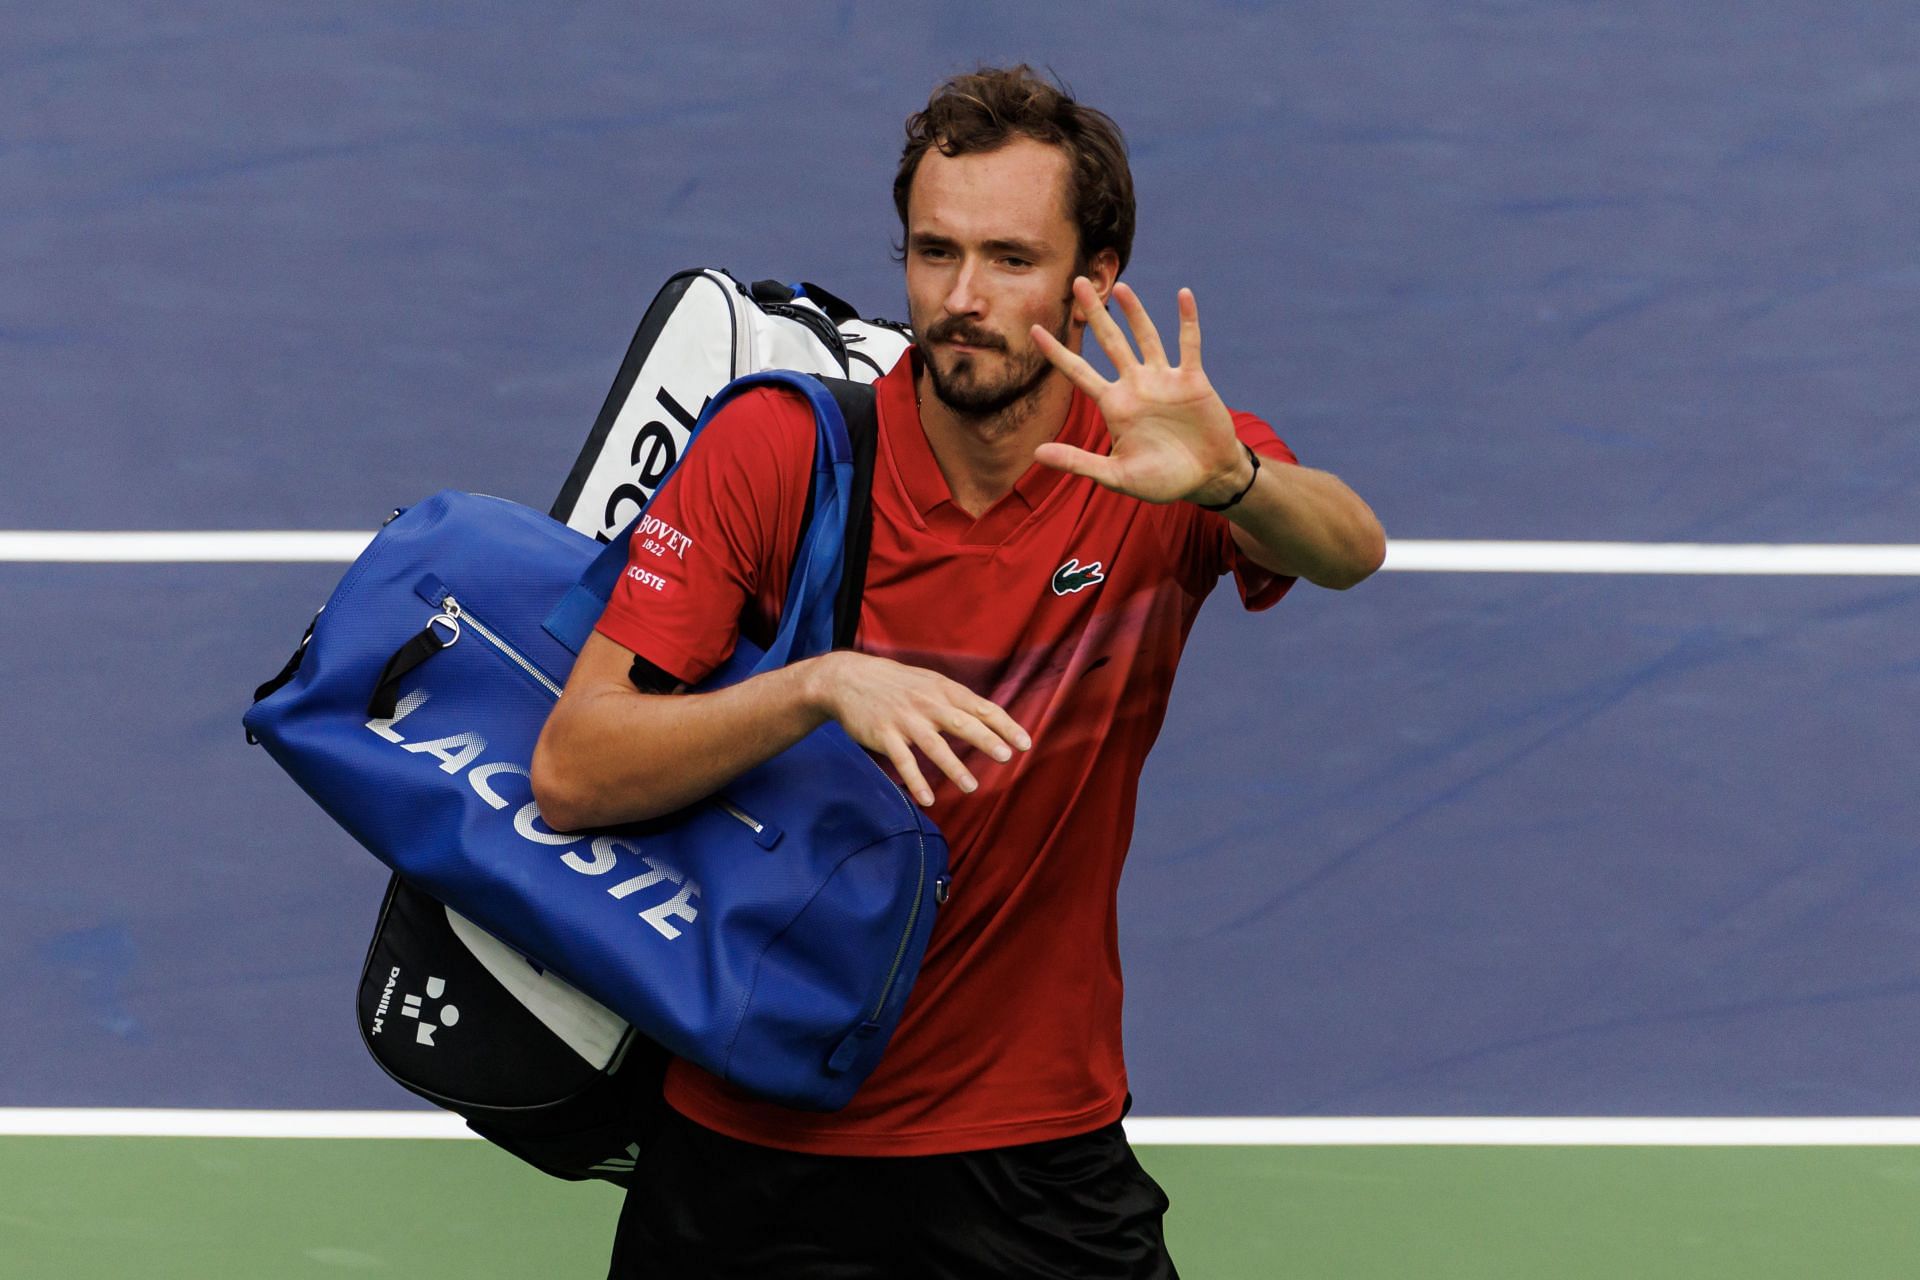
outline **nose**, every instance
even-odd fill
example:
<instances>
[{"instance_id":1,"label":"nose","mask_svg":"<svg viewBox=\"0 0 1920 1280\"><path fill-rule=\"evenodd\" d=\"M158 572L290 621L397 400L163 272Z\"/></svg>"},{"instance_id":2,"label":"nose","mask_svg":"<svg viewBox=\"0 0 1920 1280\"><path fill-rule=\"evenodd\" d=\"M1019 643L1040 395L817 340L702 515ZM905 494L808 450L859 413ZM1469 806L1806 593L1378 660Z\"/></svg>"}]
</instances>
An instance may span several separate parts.
<instances>
[{"instance_id":1,"label":"nose","mask_svg":"<svg viewBox=\"0 0 1920 1280\"><path fill-rule=\"evenodd\" d=\"M978 263L970 256L963 259L956 269L948 292L942 304L949 314L957 316L980 316L984 310L984 300L977 288L978 273Z\"/></svg>"}]
</instances>

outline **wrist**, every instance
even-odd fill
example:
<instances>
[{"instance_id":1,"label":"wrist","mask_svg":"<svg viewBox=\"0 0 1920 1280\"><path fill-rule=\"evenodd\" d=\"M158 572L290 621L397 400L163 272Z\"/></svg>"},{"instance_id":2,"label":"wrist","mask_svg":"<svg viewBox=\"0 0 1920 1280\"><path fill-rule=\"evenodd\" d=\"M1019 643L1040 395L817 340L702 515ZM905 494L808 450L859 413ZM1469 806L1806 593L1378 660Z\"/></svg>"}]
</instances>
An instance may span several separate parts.
<instances>
[{"instance_id":1,"label":"wrist","mask_svg":"<svg viewBox=\"0 0 1920 1280\"><path fill-rule=\"evenodd\" d=\"M1208 486L1190 495L1189 499L1204 510L1215 512L1224 512L1239 504L1253 488L1260 470L1260 456L1242 440L1240 444L1244 461L1226 480Z\"/></svg>"},{"instance_id":2,"label":"wrist","mask_svg":"<svg viewBox=\"0 0 1920 1280\"><path fill-rule=\"evenodd\" d=\"M788 666L782 670L796 682L795 695L801 711L814 727L836 718L834 669L838 652L828 652Z\"/></svg>"}]
</instances>

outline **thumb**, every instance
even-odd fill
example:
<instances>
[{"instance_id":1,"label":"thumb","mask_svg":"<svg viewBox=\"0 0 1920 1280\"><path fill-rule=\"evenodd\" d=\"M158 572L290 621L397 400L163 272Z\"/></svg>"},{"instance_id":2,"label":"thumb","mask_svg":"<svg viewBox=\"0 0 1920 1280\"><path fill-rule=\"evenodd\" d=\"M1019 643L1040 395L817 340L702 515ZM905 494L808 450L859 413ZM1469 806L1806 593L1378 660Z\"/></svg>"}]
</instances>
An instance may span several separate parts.
<instances>
[{"instance_id":1,"label":"thumb","mask_svg":"<svg viewBox=\"0 0 1920 1280\"><path fill-rule=\"evenodd\" d=\"M1048 442L1037 446L1034 455L1035 461L1060 471L1089 478L1105 486L1112 487L1117 479L1117 465L1111 457L1057 442Z\"/></svg>"}]
</instances>

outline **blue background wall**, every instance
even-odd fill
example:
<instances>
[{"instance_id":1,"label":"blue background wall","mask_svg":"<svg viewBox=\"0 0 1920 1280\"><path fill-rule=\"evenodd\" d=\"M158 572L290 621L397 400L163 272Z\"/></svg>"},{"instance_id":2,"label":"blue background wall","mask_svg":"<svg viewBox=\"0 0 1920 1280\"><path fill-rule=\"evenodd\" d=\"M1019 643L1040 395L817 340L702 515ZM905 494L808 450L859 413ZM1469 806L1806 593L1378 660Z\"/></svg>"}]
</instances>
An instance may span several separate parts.
<instances>
[{"instance_id":1,"label":"blue background wall","mask_svg":"<svg viewBox=\"0 0 1920 1280\"><path fill-rule=\"evenodd\" d=\"M1267 414L1307 461L1348 477L1399 537L1920 542L1920 379L1912 353L1920 304L1920 16L1867 0L1674 6L1559 2L1110 5L733 4L710 16L624 4L26 4L0 29L0 529L370 529L388 509L450 484L546 505L598 407L639 314L664 276L689 264L826 282L873 313L902 312L888 192L902 118L941 76L985 60L1047 63L1128 129L1142 201L1133 280L1159 312L1183 283L1201 298L1210 373L1231 402ZM1348 596L1302 588L1272 615L1241 617L1223 595L1203 616L1149 777L1123 907L1134 1087L1143 1113L1910 1113L1920 1110L1920 916L1917 912L1920 585L1908 579L1690 579L1384 574ZM351 1028L351 987L385 874L239 738L238 713L338 577L337 566L0 566L0 696L9 728L0 778L0 1105L398 1106L408 1101L365 1060Z\"/></svg>"}]
</instances>

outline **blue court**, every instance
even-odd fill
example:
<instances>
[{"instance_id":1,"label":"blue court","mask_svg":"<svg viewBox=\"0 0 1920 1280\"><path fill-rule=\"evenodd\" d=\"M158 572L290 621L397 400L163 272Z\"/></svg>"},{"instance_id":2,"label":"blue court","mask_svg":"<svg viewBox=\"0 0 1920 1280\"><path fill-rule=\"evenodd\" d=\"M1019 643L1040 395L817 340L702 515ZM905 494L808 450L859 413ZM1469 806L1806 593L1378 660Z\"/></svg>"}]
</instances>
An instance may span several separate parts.
<instances>
[{"instance_id":1,"label":"blue court","mask_svg":"<svg viewBox=\"0 0 1920 1280\"><path fill-rule=\"evenodd\" d=\"M1215 384L1370 499L1394 538L1920 543L1920 264L1920 15L1863 0L1662 6L1557 0L1081 6L743 3L700 14L659 5L27 3L0 34L0 530L360 530L442 486L548 505L657 286L687 265L823 282L873 314L902 314L889 189L902 120L940 77L984 60L1048 64L1128 130L1142 203L1132 280L1158 315L1195 288ZM1225 589L1202 615L1146 785L1123 906L1132 1085L1143 1115L1878 1115L1919 1113L1920 579L1387 573L1344 596L1302 587L1270 615L1240 616ZM240 736L247 695L282 662L340 566L0 563L0 680L11 729L0 788L0 1024L8 1028L0 1107L408 1107L357 1044L349 1002L385 875Z\"/></svg>"}]
</instances>

